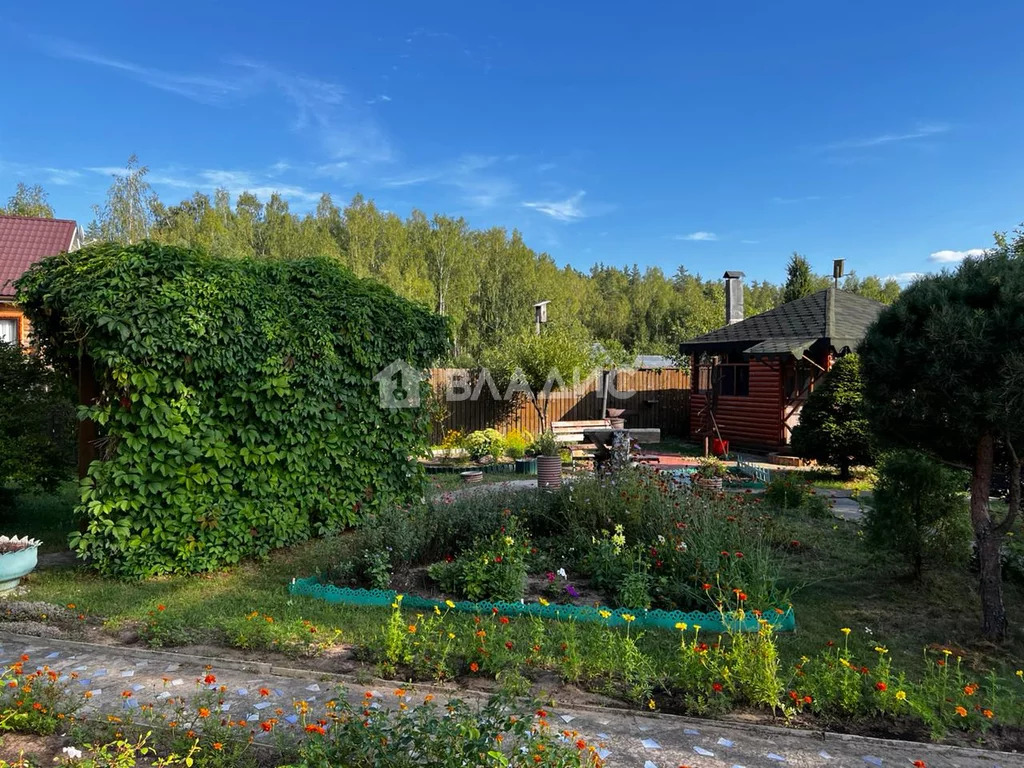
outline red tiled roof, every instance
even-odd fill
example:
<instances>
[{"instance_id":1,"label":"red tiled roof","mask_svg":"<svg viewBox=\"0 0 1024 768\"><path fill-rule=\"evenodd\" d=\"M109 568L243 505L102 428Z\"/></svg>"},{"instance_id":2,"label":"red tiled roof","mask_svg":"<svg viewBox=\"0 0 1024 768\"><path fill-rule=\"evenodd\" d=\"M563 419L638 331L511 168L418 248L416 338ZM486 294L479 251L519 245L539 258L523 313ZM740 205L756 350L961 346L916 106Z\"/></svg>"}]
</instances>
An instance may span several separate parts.
<instances>
[{"instance_id":1,"label":"red tiled roof","mask_svg":"<svg viewBox=\"0 0 1024 768\"><path fill-rule=\"evenodd\" d=\"M71 245L77 226L76 221L14 216L0 216L0 297L13 298L15 291L13 284L32 264L45 257L67 251Z\"/></svg>"}]
</instances>

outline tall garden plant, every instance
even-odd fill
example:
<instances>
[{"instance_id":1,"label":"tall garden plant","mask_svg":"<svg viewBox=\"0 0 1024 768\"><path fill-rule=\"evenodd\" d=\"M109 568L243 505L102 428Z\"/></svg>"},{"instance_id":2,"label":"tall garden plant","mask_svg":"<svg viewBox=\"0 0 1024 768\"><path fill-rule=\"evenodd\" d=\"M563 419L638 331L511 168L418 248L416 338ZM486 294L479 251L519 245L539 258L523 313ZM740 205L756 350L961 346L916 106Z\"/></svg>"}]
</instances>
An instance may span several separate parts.
<instances>
[{"instance_id":1,"label":"tall garden plant","mask_svg":"<svg viewBox=\"0 0 1024 768\"><path fill-rule=\"evenodd\" d=\"M387 408L372 377L396 362L396 377L427 366L447 349L446 321L327 260L265 261L217 259L195 251L146 241L128 246L105 242L41 261L19 281L19 300L31 319L39 348L55 369L96 375L96 399L83 404L82 414L99 426L98 457L90 466L80 505L88 524L73 547L106 574L128 577L212 569L319 534L343 529L384 504L420 496L422 477L411 457L425 449L427 430L424 408ZM415 383L395 381L397 388L415 395Z\"/></svg>"}]
</instances>

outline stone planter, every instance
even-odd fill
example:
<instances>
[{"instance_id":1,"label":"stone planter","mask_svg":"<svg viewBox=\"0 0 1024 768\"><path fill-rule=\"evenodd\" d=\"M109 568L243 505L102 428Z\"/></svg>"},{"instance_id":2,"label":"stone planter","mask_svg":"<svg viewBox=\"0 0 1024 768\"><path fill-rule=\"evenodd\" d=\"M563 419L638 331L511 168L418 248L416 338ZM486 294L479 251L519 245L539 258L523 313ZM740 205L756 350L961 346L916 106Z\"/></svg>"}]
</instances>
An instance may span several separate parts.
<instances>
[{"instance_id":1,"label":"stone planter","mask_svg":"<svg viewBox=\"0 0 1024 768\"><path fill-rule=\"evenodd\" d=\"M537 461L535 457L528 457L515 460L515 474L532 474L536 472L537 465Z\"/></svg>"},{"instance_id":2,"label":"stone planter","mask_svg":"<svg viewBox=\"0 0 1024 768\"><path fill-rule=\"evenodd\" d=\"M460 475L464 484L475 484L482 483L483 472L478 470L466 471L460 473Z\"/></svg>"},{"instance_id":3,"label":"stone planter","mask_svg":"<svg viewBox=\"0 0 1024 768\"><path fill-rule=\"evenodd\" d=\"M694 476L694 482L698 488L711 491L723 491L723 478L719 477L710 477Z\"/></svg>"},{"instance_id":4,"label":"stone planter","mask_svg":"<svg viewBox=\"0 0 1024 768\"><path fill-rule=\"evenodd\" d=\"M0 593L13 589L18 586L21 578L31 572L35 567L37 563L38 548L42 542L26 538L19 539L2 536L0 540Z\"/></svg>"},{"instance_id":5,"label":"stone planter","mask_svg":"<svg viewBox=\"0 0 1024 768\"><path fill-rule=\"evenodd\" d=\"M562 479L561 474L562 462L560 456L542 456L537 456L537 480L539 488L548 489L558 489L561 485Z\"/></svg>"}]
</instances>

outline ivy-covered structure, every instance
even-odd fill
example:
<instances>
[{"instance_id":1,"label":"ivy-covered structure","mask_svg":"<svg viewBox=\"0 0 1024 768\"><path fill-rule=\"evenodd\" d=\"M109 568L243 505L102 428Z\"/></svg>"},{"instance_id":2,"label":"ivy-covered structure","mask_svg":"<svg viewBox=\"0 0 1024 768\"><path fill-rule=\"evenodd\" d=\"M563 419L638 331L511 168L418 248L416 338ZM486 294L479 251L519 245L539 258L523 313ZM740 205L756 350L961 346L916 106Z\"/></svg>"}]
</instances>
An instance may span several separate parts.
<instances>
[{"instance_id":1,"label":"ivy-covered structure","mask_svg":"<svg viewBox=\"0 0 1024 768\"><path fill-rule=\"evenodd\" d=\"M257 261L216 258L193 250L144 242L133 245L98 244L40 261L18 282L18 299L32 323L36 342L50 363L74 376L83 395L84 414L95 431L84 447L97 454L88 465L79 511L84 517L83 531L71 544L105 574L127 577L210 570L316 535L344 529L384 503L399 503L422 494L422 475L412 458L425 447L428 423L423 407L387 407L373 376L399 361L405 369L424 369L448 348L446 321L375 282L358 278L332 260Z\"/></svg>"}]
</instances>

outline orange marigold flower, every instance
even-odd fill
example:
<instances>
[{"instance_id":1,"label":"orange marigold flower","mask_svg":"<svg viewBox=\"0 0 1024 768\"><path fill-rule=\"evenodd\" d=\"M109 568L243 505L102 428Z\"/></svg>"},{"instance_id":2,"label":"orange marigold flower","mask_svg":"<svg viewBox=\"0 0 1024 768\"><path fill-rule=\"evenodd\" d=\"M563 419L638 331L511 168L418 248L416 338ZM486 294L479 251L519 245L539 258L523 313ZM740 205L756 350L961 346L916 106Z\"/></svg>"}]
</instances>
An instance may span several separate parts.
<instances>
[{"instance_id":1,"label":"orange marigold flower","mask_svg":"<svg viewBox=\"0 0 1024 768\"><path fill-rule=\"evenodd\" d=\"M408 626L408 632L413 634L417 632L417 628L415 624L411 624L409 625Z\"/></svg>"},{"instance_id":2,"label":"orange marigold flower","mask_svg":"<svg viewBox=\"0 0 1024 768\"><path fill-rule=\"evenodd\" d=\"M407 695L406 694L406 690L403 688L398 688L393 691L395 696L399 696L399 697Z\"/></svg>"},{"instance_id":3,"label":"orange marigold flower","mask_svg":"<svg viewBox=\"0 0 1024 768\"><path fill-rule=\"evenodd\" d=\"M122 692L121 696L124 698L131 698L134 694L130 691L126 690Z\"/></svg>"},{"instance_id":4,"label":"orange marigold flower","mask_svg":"<svg viewBox=\"0 0 1024 768\"><path fill-rule=\"evenodd\" d=\"M318 724L309 724L305 726L305 733L316 733L321 735L325 735L325 731L324 727Z\"/></svg>"},{"instance_id":5,"label":"orange marigold flower","mask_svg":"<svg viewBox=\"0 0 1024 768\"><path fill-rule=\"evenodd\" d=\"M274 724L272 721L268 720L269 721L264 721L259 724L263 732L269 732L273 730Z\"/></svg>"},{"instance_id":6,"label":"orange marigold flower","mask_svg":"<svg viewBox=\"0 0 1024 768\"><path fill-rule=\"evenodd\" d=\"M983 716L989 719L993 718L994 714L992 710L990 709L983 709L982 712Z\"/></svg>"},{"instance_id":7,"label":"orange marigold flower","mask_svg":"<svg viewBox=\"0 0 1024 768\"><path fill-rule=\"evenodd\" d=\"M198 711L198 716L201 718L208 718L210 715L210 710L205 707L200 707Z\"/></svg>"},{"instance_id":8,"label":"orange marigold flower","mask_svg":"<svg viewBox=\"0 0 1024 768\"><path fill-rule=\"evenodd\" d=\"M161 604L157 606L157 611L162 612L166 610L166 606L162 604Z\"/></svg>"},{"instance_id":9,"label":"orange marigold flower","mask_svg":"<svg viewBox=\"0 0 1024 768\"><path fill-rule=\"evenodd\" d=\"M586 745L586 742L582 739L578 739L580 740L577 740L575 745L577 749L581 750L585 749Z\"/></svg>"},{"instance_id":10,"label":"orange marigold flower","mask_svg":"<svg viewBox=\"0 0 1024 768\"><path fill-rule=\"evenodd\" d=\"M427 703L431 702L434 698L433 694L427 694L424 698L424 702Z\"/></svg>"},{"instance_id":11,"label":"orange marigold flower","mask_svg":"<svg viewBox=\"0 0 1024 768\"><path fill-rule=\"evenodd\" d=\"M370 691L366 691L365 693L364 691L364 698L368 699L372 699L374 694Z\"/></svg>"},{"instance_id":12,"label":"orange marigold flower","mask_svg":"<svg viewBox=\"0 0 1024 768\"><path fill-rule=\"evenodd\" d=\"M920 760L916 760L911 764L916 768L926 768L926 765L924 761Z\"/></svg>"},{"instance_id":13,"label":"orange marigold flower","mask_svg":"<svg viewBox=\"0 0 1024 768\"><path fill-rule=\"evenodd\" d=\"M957 706L955 709L956 713L962 718L966 717L968 713L966 709L962 706Z\"/></svg>"},{"instance_id":14,"label":"orange marigold flower","mask_svg":"<svg viewBox=\"0 0 1024 768\"><path fill-rule=\"evenodd\" d=\"M266 697L270 695L270 690L266 688L260 688L258 692L261 697Z\"/></svg>"},{"instance_id":15,"label":"orange marigold flower","mask_svg":"<svg viewBox=\"0 0 1024 768\"><path fill-rule=\"evenodd\" d=\"M210 685L216 683L217 679L215 675L211 674L207 674L203 680L204 684Z\"/></svg>"},{"instance_id":16,"label":"orange marigold flower","mask_svg":"<svg viewBox=\"0 0 1024 768\"><path fill-rule=\"evenodd\" d=\"M219 751L223 749L223 744L220 742L213 742L212 747L215 751Z\"/></svg>"},{"instance_id":17,"label":"orange marigold flower","mask_svg":"<svg viewBox=\"0 0 1024 768\"><path fill-rule=\"evenodd\" d=\"M478 663L474 662L473 661L470 665L470 670L475 673L479 671L479 667Z\"/></svg>"}]
</instances>

